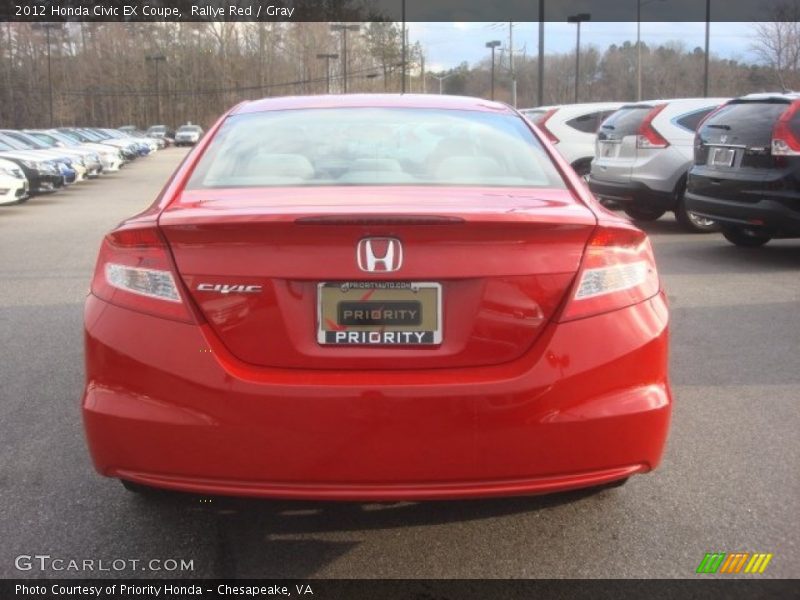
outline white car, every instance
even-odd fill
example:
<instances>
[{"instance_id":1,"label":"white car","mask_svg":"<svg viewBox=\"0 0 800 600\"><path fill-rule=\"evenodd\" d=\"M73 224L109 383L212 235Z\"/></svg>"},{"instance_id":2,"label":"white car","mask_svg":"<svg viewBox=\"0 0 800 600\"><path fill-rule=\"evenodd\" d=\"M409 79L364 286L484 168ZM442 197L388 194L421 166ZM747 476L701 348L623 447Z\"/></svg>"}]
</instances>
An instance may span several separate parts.
<instances>
[{"instance_id":1,"label":"white car","mask_svg":"<svg viewBox=\"0 0 800 600\"><path fill-rule=\"evenodd\" d=\"M727 101L727 98L690 98L636 102L625 105L603 122L598 133L596 156L592 163L588 183L591 190L602 202L620 204L628 216L637 221L654 221L668 211L674 211L677 219L685 229L695 232L715 231L718 227L714 221L699 216L686 209L684 199L687 176L693 162L695 132L699 124L708 114Z\"/></svg>"},{"instance_id":2,"label":"white car","mask_svg":"<svg viewBox=\"0 0 800 600\"><path fill-rule=\"evenodd\" d=\"M203 134L203 130L197 125L188 124L180 127L177 131L175 137L175 146L189 145L193 145L197 143Z\"/></svg>"},{"instance_id":3,"label":"white car","mask_svg":"<svg viewBox=\"0 0 800 600\"><path fill-rule=\"evenodd\" d=\"M578 175L586 177L590 170L590 165L595 153L596 133L604 120L622 106L622 102L600 102L553 106L546 106L519 110L522 114L535 124L556 147L559 152L572 166Z\"/></svg>"},{"instance_id":4,"label":"white car","mask_svg":"<svg viewBox=\"0 0 800 600\"><path fill-rule=\"evenodd\" d=\"M28 182L22 171L16 163L0 158L0 205L11 204L24 201L28 196Z\"/></svg>"}]
</instances>

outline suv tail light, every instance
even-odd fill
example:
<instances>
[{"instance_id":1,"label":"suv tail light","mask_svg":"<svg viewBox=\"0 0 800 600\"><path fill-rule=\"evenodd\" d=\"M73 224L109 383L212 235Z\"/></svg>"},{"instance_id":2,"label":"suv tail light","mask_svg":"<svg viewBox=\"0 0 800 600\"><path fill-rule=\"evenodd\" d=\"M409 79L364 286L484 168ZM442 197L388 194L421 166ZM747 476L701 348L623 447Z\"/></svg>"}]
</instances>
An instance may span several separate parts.
<instances>
[{"instance_id":1,"label":"suv tail light","mask_svg":"<svg viewBox=\"0 0 800 600\"><path fill-rule=\"evenodd\" d=\"M660 284L650 241L645 233L638 229L616 226L606 227L600 226L589 241L570 298L561 315L560 321L574 320L623 308L651 298L659 292Z\"/></svg>"},{"instance_id":2,"label":"suv tail light","mask_svg":"<svg viewBox=\"0 0 800 600\"><path fill-rule=\"evenodd\" d=\"M541 130L549 141L554 144L558 144L560 142L559 138L552 133L546 126L547 121L558 111L558 108L554 108L545 112L541 117L534 122Z\"/></svg>"},{"instance_id":3,"label":"suv tail light","mask_svg":"<svg viewBox=\"0 0 800 600\"><path fill-rule=\"evenodd\" d=\"M197 322L184 298L170 253L164 240L154 224L126 226L110 233L103 239L91 287L92 293L102 299L119 306L169 319L188 322Z\"/></svg>"},{"instance_id":4,"label":"suv tail light","mask_svg":"<svg viewBox=\"0 0 800 600\"><path fill-rule=\"evenodd\" d=\"M800 100L795 100L789 106L781 115L774 125L771 143L771 152L773 156L796 156L800 155L800 139L797 134L797 124L792 123L793 119L800 108Z\"/></svg>"},{"instance_id":5,"label":"suv tail light","mask_svg":"<svg viewBox=\"0 0 800 600\"><path fill-rule=\"evenodd\" d=\"M671 144L652 126L652 122L656 116L666 108L666 103L655 107L646 115L638 129L637 136L637 148L650 149L666 148Z\"/></svg>"}]
</instances>

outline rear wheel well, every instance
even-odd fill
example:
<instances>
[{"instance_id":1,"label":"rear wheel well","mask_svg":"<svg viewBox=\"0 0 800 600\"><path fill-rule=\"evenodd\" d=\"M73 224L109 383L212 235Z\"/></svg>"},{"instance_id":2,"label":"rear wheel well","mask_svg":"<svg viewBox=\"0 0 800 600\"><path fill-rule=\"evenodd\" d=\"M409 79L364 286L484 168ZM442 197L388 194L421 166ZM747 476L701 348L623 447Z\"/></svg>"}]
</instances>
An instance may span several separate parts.
<instances>
[{"instance_id":1,"label":"rear wheel well","mask_svg":"<svg viewBox=\"0 0 800 600\"><path fill-rule=\"evenodd\" d=\"M590 166L593 159L593 157L583 157L572 161L571 165L576 171L579 166Z\"/></svg>"},{"instance_id":2,"label":"rear wheel well","mask_svg":"<svg viewBox=\"0 0 800 600\"><path fill-rule=\"evenodd\" d=\"M685 194L688 177L688 170L677 181L674 191L675 206L674 211L676 219L681 225L686 230L693 233L706 233L719 231L719 225L714 221L696 214L688 210L685 203Z\"/></svg>"},{"instance_id":3,"label":"rear wheel well","mask_svg":"<svg viewBox=\"0 0 800 600\"><path fill-rule=\"evenodd\" d=\"M572 162L571 166L576 173L581 177L585 177L589 174L591 167L592 157L583 157Z\"/></svg>"},{"instance_id":4,"label":"rear wheel well","mask_svg":"<svg viewBox=\"0 0 800 600\"><path fill-rule=\"evenodd\" d=\"M681 198L685 190L688 178L688 170L679 177L674 188L673 193L675 194L676 200L680 201Z\"/></svg>"}]
</instances>

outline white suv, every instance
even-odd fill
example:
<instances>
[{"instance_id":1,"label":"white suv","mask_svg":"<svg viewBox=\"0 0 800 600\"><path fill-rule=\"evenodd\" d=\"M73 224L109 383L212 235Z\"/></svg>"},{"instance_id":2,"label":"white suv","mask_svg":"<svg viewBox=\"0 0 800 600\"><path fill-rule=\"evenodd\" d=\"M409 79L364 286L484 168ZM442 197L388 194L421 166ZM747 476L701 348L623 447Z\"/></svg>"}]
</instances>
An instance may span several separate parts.
<instances>
[{"instance_id":1,"label":"white suv","mask_svg":"<svg viewBox=\"0 0 800 600\"><path fill-rule=\"evenodd\" d=\"M709 113L728 100L727 98L701 98L646 101L625 105L603 122L598 132L596 153L588 179L589 187L598 199L607 204L619 204L630 217L639 221L654 221L668 211L674 211L677 219L687 230L697 232L715 231L719 228L715 222L688 211L684 203L687 174L692 165L695 133L698 125Z\"/></svg>"},{"instance_id":2,"label":"white suv","mask_svg":"<svg viewBox=\"0 0 800 600\"><path fill-rule=\"evenodd\" d=\"M572 166L578 175L585 177L589 174L591 161L595 154L595 144L596 132L605 119L624 104L619 102L603 102L541 107L530 109L523 109L519 111L540 129L555 146L558 151Z\"/></svg>"}]
</instances>

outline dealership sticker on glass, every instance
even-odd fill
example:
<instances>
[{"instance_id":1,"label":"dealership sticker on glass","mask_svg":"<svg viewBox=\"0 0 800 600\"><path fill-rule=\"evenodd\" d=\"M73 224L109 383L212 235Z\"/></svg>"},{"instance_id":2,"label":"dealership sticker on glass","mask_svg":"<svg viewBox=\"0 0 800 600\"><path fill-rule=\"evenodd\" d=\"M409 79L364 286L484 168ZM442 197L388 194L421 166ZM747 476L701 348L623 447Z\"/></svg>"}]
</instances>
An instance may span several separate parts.
<instances>
[{"instance_id":1,"label":"dealership sticker on glass","mask_svg":"<svg viewBox=\"0 0 800 600\"><path fill-rule=\"evenodd\" d=\"M441 322L441 284L431 282L373 281L355 281L351 282L324 282L318 284L318 323L317 340L319 344L348 346L361 345L399 346L439 345L442 341Z\"/></svg>"}]
</instances>

